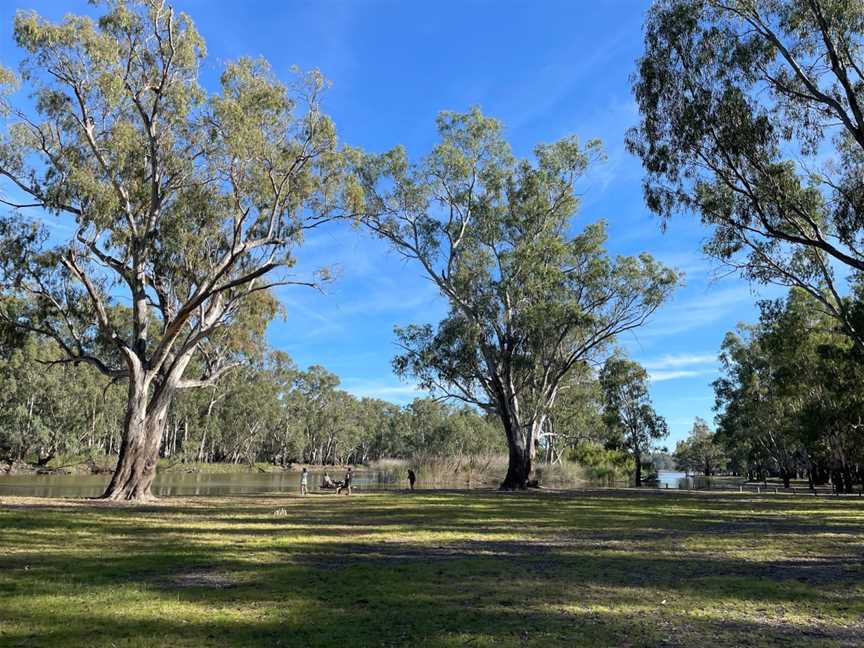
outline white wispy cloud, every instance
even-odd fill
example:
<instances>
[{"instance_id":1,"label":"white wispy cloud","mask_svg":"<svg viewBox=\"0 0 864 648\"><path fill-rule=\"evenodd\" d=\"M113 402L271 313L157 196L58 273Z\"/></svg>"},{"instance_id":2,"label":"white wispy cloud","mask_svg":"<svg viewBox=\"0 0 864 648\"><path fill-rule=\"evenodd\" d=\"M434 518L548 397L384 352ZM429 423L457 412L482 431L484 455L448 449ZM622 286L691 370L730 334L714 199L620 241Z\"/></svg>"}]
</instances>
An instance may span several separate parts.
<instances>
[{"instance_id":1,"label":"white wispy cloud","mask_svg":"<svg viewBox=\"0 0 864 648\"><path fill-rule=\"evenodd\" d=\"M625 45L632 32L625 26L615 32L607 35L603 46L594 49L586 56L580 44L574 44L567 50L559 52L554 61L533 71L531 79L526 79L521 91L516 91L512 88L506 88L507 97L497 97L507 116L507 123L511 132L516 131L533 121L540 119L549 114L553 108L575 91L584 80L598 68L612 61L620 48Z\"/></svg>"},{"instance_id":2,"label":"white wispy cloud","mask_svg":"<svg viewBox=\"0 0 864 648\"><path fill-rule=\"evenodd\" d=\"M707 277L717 269L718 263L702 254L692 252L676 250L672 251L668 250L661 250L661 251L653 253L655 258L666 265L675 269L684 274L685 282L689 283L695 279ZM659 221L654 220L651 224L656 225Z\"/></svg>"},{"instance_id":3,"label":"white wispy cloud","mask_svg":"<svg viewBox=\"0 0 864 648\"><path fill-rule=\"evenodd\" d=\"M390 383L348 378L344 380L341 386L344 390L358 397L365 397L376 398L393 401L399 403L406 403L427 393L415 386L398 383Z\"/></svg>"},{"instance_id":4,"label":"white wispy cloud","mask_svg":"<svg viewBox=\"0 0 864 648\"><path fill-rule=\"evenodd\" d=\"M393 312L410 314L418 310L443 310L444 303L437 290L431 282L420 279L410 282L404 281L400 283L388 277L380 277L371 282L363 295L349 295L353 298L341 302L337 301L336 310L343 316L363 315Z\"/></svg>"},{"instance_id":5,"label":"white wispy cloud","mask_svg":"<svg viewBox=\"0 0 864 648\"><path fill-rule=\"evenodd\" d=\"M660 382L678 379L691 378L715 374L718 370L718 361L717 354L712 352L680 352L642 360L641 363L649 373L649 379L653 382Z\"/></svg>"},{"instance_id":6,"label":"white wispy cloud","mask_svg":"<svg viewBox=\"0 0 864 648\"><path fill-rule=\"evenodd\" d=\"M707 368L703 369L675 370L659 370L649 371L649 380L653 382L661 382L676 379L698 377L713 374L717 372L717 368Z\"/></svg>"},{"instance_id":7,"label":"white wispy cloud","mask_svg":"<svg viewBox=\"0 0 864 648\"><path fill-rule=\"evenodd\" d=\"M668 354L657 358L645 360L642 363L645 368L649 370L656 370L675 369L685 367L690 367L709 364L716 364L717 360L717 353L711 352L703 353L686 353Z\"/></svg>"},{"instance_id":8,"label":"white wispy cloud","mask_svg":"<svg viewBox=\"0 0 864 648\"><path fill-rule=\"evenodd\" d=\"M303 329L303 337L313 337L338 334L344 331L344 323L318 309L309 307L305 302L303 295L290 295L288 291L293 287L277 289L277 294L286 310L288 318L298 316L307 323Z\"/></svg>"}]
</instances>

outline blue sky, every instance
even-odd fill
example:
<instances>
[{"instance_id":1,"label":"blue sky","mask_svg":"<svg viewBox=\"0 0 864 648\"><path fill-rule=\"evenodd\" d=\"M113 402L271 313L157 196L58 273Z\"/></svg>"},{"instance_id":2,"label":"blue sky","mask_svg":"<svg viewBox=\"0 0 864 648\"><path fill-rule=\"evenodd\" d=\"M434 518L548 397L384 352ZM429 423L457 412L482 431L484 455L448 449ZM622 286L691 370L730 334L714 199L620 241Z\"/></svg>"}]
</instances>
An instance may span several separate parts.
<instances>
[{"instance_id":1,"label":"blue sky","mask_svg":"<svg viewBox=\"0 0 864 648\"><path fill-rule=\"evenodd\" d=\"M176 0L175 6L191 15L208 44L205 78L215 78L225 61L244 55L265 56L281 78L288 78L291 65L320 69L334 84L323 100L345 143L378 152L402 143L414 157L426 153L435 141L434 118L439 110L464 110L476 104L505 123L507 135L518 155L529 156L534 145L570 134L603 140L609 159L585 182L583 204L576 223L608 220L610 253L631 254L648 251L686 274L686 284L645 328L620 340L620 344L651 372L654 403L670 424L669 446L687 434L695 415L712 420L713 395L710 384L717 374L716 355L725 332L756 317L755 299L779 294L777 289L754 292L745 282L726 274L700 252L708 232L692 217L673 220L664 234L642 201L640 163L624 151L624 132L638 120L628 80L641 49L641 26L648 3L636 0L573 1L534 1L388 2L376 0L297 2ZM335 225L312 233L299 253L299 273L334 264L339 279L322 294L302 288L285 288L280 294L289 316L271 325L268 335L273 345L290 353L299 365L321 364L339 375L347 391L404 403L419 394L392 374L389 361L395 352L393 325L438 321L446 305L417 267L403 262L382 243L348 225ZM13 67L20 56L11 43L11 25L15 8L32 9L55 20L65 12L86 13L93 11L83 0L52 1L3 0L0 4L0 62Z\"/></svg>"}]
</instances>

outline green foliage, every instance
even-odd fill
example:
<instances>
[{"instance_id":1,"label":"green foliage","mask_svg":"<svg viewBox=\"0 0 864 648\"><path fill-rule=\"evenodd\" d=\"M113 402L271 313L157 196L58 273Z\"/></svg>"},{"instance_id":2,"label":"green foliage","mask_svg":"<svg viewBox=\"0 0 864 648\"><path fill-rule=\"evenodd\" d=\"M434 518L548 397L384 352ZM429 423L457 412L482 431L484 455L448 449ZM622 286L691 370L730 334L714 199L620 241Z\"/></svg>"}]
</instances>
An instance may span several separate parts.
<instances>
[{"instance_id":1,"label":"green foliage","mask_svg":"<svg viewBox=\"0 0 864 648\"><path fill-rule=\"evenodd\" d=\"M642 120L628 135L629 150L639 155L647 172L644 190L649 207L666 219L677 211L697 212L713 232L705 249L752 280L800 287L810 293L861 344L863 338L851 315L854 306L842 297L844 280L864 270L864 82L864 4L852 1L804 2L793 0L758 2L747 0L658 0L649 11L645 32L645 47L633 85Z\"/></svg>"},{"instance_id":2,"label":"green foliage","mask_svg":"<svg viewBox=\"0 0 864 648\"><path fill-rule=\"evenodd\" d=\"M71 361L87 363L114 381L129 382L125 439L148 437L147 454L159 446L167 413L179 390L213 385L220 376L246 361L261 362L265 326L281 310L271 290L280 285L315 285L326 279L326 272L304 279L289 275L305 230L342 215L346 165L332 124L319 103L327 82L318 71L304 73L294 68L290 83L278 80L265 60L244 59L225 64L215 93L198 83L207 50L190 17L159 1L104 2L99 19L69 15L56 24L32 12L18 12L14 25L14 42L24 52L19 75L34 102L16 101L14 75L0 68L0 109L6 118L0 134L0 178L26 200L19 204L3 199L15 211L0 220L0 320L50 340ZM120 464L111 497L147 498L156 458L129 449L133 470ZM64 241L58 231L50 238L22 211L36 207L72 225ZM232 411L239 426L243 413L239 400ZM264 396L249 392L246 407Z\"/></svg>"},{"instance_id":3,"label":"green foliage","mask_svg":"<svg viewBox=\"0 0 864 648\"><path fill-rule=\"evenodd\" d=\"M829 476L842 490L851 490L853 482L861 479L862 453L859 430L864 380L860 351L836 325L836 321L817 306L819 302L803 290L792 290L785 301L762 303L760 323L741 327L737 334L727 333L721 355L724 373L714 384L719 415L717 438L726 448L735 467L751 474L777 473L787 479L805 471L814 483L823 483Z\"/></svg>"},{"instance_id":4,"label":"green foliage","mask_svg":"<svg viewBox=\"0 0 864 648\"><path fill-rule=\"evenodd\" d=\"M473 409L466 406L456 407L430 399L418 398L405 409L401 420L405 435L406 453L416 461L424 457L447 458L466 458L488 455L505 454L506 448L497 423L481 416Z\"/></svg>"},{"instance_id":5,"label":"green foliage","mask_svg":"<svg viewBox=\"0 0 864 648\"><path fill-rule=\"evenodd\" d=\"M441 458L458 462L500 455L505 451L498 427L468 407L457 407L422 398L404 408L378 399L359 398L339 389L339 378L318 365L301 371L285 353L272 351L223 377L216 385L203 389L182 391L170 411L159 453L166 464L210 462L255 465L259 461L283 467L293 463L318 464L366 463L384 458L398 458L418 462ZM65 362L62 352L53 344L31 335L15 340L14 345L0 345L0 460L37 462L49 468L67 468L86 460L113 461L120 447L125 398L123 386L110 382L90 365Z\"/></svg>"},{"instance_id":6,"label":"green foliage","mask_svg":"<svg viewBox=\"0 0 864 648\"><path fill-rule=\"evenodd\" d=\"M674 456L668 452L668 448L655 449L651 454L651 463L655 472L676 470L677 468Z\"/></svg>"},{"instance_id":7,"label":"green foliage","mask_svg":"<svg viewBox=\"0 0 864 648\"><path fill-rule=\"evenodd\" d=\"M603 395L604 420L606 425L608 445L625 449L634 456L637 487L641 484L642 459L646 458L654 441L665 438L668 434L668 429L665 419L656 413L651 402L648 387L648 374L639 364L616 354L607 360L600 373L599 380Z\"/></svg>"},{"instance_id":8,"label":"green foliage","mask_svg":"<svg viewBox=\"0 0 864 648\"><path fill-rule=\"evenodd\" d=\"M100 374L89 366L75 366L69 363L53 364L61 354L54 344L29 337L14 347L0 347L0 457L13 461L33 460L41 465L47 464L54 458L69 455L87 455L103 447L118 448L117 437L122 417L122 390L106 383Z\"/></svg>"},{"instance_id":9,"label":"green foliage","mask_svg":"<svg viewBox=\"0 0 864 648\"><path fill-rule=\"evenodd\" d=\"M627 477L635 471L635 461L632 455L623 449L605 447L604 445L595 441L583 441L567 451L567 459L577 463L588 471L591 480L606 481L613 483Z\"/></svg>"},{"instance_id":10,"label":"green foliage","mask_svg":"<svg viewBox=\"0 0 864 648\"><path fill-rule=\"evenodd\" d=\"M513 457L531 452L563 382L603 352L615 335L639 326L669 295L678 281L676 274L647 255L611 259L604 250L606 235L604 223L590 224L572 234L572 219L578 207L577 181L603 156L597 140L582 145L573 137L535 147L533 160L516 160L503 136L502 124L474 109L467 113L442 113L437 120L439 141L427 157L411 164L402 149L358 159L357 172L366 201L364 222L405 257L418 263L450 303L450 313L437 325L412 325L395 330L404 352L393 361L397 374L415 377L423 387L476 405L501 418ZM519 469L530 466L530 456ZM525 474L514 478L524 484Z\"/></svg>"},{"instance_id":11,"label":"green foliage","mask_svg":"<svg viewBox=\"0 0 864 648\"><path fill-rule=\"evenodd\" d=\"M594 371L584 365L573 371L566 382L562 384L548 417L540 441L541 449L545 452L548 463L552 463L565 456L567 450L589 440L599 441L606 438L603 417L603 398L601 388Z\"/></svg>"},{"instance_id":12,"label":"green foliage","mask_svg":"<svg viewBox=\"0 0 864 648\"><path fill-rule=\"evenodd\" d=\"M714 433L710 429L706 421L697 417L687 439L677 442L674 455L676 468L688 473L699 472L705 476L709 477L726 468L727 458L722 447L716 442Z\"/></svg>"}]
</instances>

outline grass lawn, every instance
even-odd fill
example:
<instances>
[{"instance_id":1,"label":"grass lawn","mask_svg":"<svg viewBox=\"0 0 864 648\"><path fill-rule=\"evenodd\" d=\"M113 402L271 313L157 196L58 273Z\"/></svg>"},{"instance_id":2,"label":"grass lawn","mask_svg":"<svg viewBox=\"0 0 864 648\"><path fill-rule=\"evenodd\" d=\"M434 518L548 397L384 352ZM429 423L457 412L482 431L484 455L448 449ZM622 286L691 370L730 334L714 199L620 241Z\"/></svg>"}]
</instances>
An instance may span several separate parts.
<instances>
[{"instance_id":1,"label":"grass lawn","mask_svg":"<svg viewBox=\"0 0 864 648\"><path fill-rule=\"evenodd\" d=\"M571 493L426 492L357 494L351 497L275 495L221 498L170 498L146 507L127 507L72 500L5 498L0 503L0 646L340 646L504 646L859 646L864 644L864 499L621 490Z\"/></svg>"}]
</instances>

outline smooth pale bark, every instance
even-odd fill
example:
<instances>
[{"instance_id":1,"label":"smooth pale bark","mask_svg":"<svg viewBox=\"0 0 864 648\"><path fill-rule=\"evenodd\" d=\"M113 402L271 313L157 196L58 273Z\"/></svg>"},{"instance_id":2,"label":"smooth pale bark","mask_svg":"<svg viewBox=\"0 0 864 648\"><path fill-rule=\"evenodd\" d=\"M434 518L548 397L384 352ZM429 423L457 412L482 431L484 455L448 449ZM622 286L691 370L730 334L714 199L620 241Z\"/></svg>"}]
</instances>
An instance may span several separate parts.
<instances>
[{"instance_id":1,"label":"smooth pale bark","mask_svg":"<svg viewBox=\"0 0 864 648\"><path fill-rule=\"evenodd\" d=\"M129 420L124 431L124 437L117 466L111 481L103 496L104 499L146 501L154 499L151 490L159 457L159 449L167 416L163 414L155 416L145 416L144 420Z\"/></svg>"},{"instance_id":2,"label":"smooth pale bark","mask_svg":"<svg viewBox=\"0 0 864 648\"><path fill-rule=\"evenodd\" d=\"M112 479L103 495L103 499L116 500L146 501L155 499L151 491L159 459L159 451L167 423L169 409L174 399L183 374L192 356L191 351L175 360L168 375L160 376L155 387L153 375L144 373L135 362L130 362L130 374L122 443L117 464Z\"/></svg>"},{"instance_id":3,"label":"smooth pale bark","mask_svg":"<svg viewBox=\"0 0 864 648\"><path fill-rule=\"evenodd\" d=\"M111 481L102 497L111 500L126 500L145 501L154 499L151 489L156 474L162 437L166 426L168 410L174 395L173 387L165 385L152 403L147 385L141 377L130 378L129 389L122 441L117 465Z\"/></svg>"}]
</instances>

